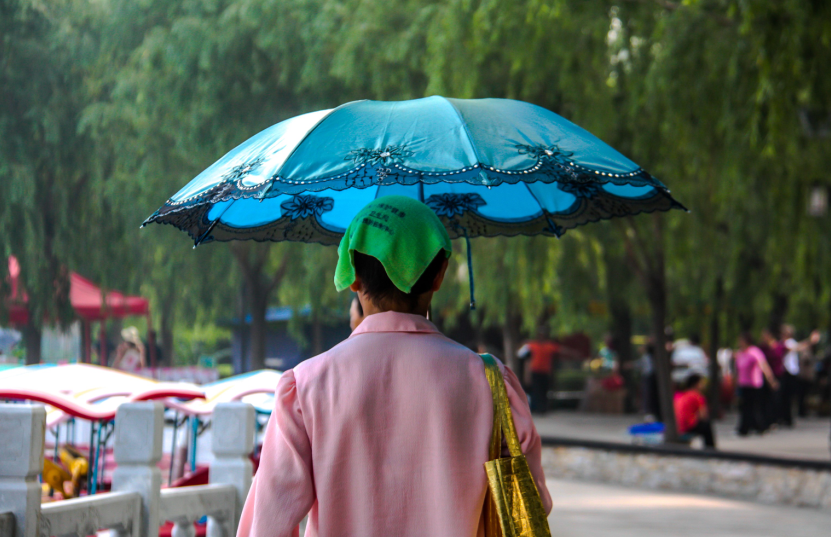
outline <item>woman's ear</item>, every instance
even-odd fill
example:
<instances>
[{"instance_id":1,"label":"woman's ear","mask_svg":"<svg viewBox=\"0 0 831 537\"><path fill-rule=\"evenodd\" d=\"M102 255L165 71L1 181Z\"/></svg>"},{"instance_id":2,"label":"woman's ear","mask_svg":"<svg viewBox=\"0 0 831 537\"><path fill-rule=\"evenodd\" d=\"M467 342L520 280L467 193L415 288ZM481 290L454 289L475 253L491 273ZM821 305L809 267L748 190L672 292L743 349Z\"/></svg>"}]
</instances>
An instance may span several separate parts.
<instances>
[{"instance_id":1,"label":"woman's ear","mask_svg":"<svg viewBox=\"0 0 831 537\"><path fill-rule=\"evenodd\" d=\"M360 292L362 289L362 283L359 278L356 274L355 279L355 280L349 287L349 289L356 293Z\"/></svg>"}]
</instances>

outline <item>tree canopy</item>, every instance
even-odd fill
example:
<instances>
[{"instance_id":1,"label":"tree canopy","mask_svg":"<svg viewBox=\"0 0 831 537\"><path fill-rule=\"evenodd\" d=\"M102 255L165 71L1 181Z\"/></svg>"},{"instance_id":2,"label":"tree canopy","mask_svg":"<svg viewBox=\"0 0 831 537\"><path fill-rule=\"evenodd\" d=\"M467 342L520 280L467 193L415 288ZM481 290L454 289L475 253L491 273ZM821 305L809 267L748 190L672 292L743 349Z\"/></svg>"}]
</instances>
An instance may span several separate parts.
<instances>
[{"instance_id":1,"label":"tree canopy","mask_svg":"<svg viewBox=\"0 0 831 537\"><path fill-rule=\"evenodd\" d=\"M650 330L649 288L636 285L639 270L660 265L666 287L666 322L682 334L699 332L710 338L718 325L724 343L740 329L788 319L804 329L831 322L831 217L811 216L805 208L812 189L831 185L827 171L831 154L831 5L821 1L705 0L472 0L383 2L378 0L143 0L139 2L0 0L0 253L19 257L35 323L67 320L66 271L77 269L98 282L149 295L171 349L174 329L238 314L238 307L263 313L267 305L311 306L318 313L344 307L331 286L335 250L303 245L240 246L205 245L192 252L187 237L168 228L137 229L142 220L200 171L252 134L291 116L361 98L396 100L439 94L461 98L502 97L527 100L558 113L595 133L665 182L692 212L661 215L659 238L646 215L569 231L564 238L476 239L472 244L479 310L468 311L465 245L458 243L447 285L434 304L447 326L466 318L477 327L499 327L508 341L546 321L557 332L586 331L595 336L615 325L615 316L631 315L636 333Z\"/></svg>"}]
</instances>

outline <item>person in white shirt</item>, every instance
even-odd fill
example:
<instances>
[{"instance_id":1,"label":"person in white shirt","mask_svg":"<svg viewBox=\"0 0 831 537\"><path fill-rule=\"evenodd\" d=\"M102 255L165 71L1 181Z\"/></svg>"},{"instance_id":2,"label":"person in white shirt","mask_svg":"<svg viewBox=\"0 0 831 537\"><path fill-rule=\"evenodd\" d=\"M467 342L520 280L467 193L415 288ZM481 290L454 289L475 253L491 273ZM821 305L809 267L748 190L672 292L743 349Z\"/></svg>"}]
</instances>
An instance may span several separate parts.
<instances>
[{"instance_id":1,"label":"person in white shirt","mask_svg":"<svg viewBox=\"0 0 831 537\"><path fill-rule=\"evenodd\" d=\"M692 334L688 340L678 340L675 344L672 354L671 360L673 369L672 374L672 381L679 385L684 385L688 377L694 373L704 378L709 378L709 373L708 366L709 360L706 354L700 346L700 339L696 334Z\"/></svg>"},{"instance_id":2,"label":"person in white shirt","mask_svg":"<svg viewBox=\"0 0 831 537\"><path fill-rule=\"evenodd\" d=\"M819 333L814 331L809 339L800 342L795 339L793 326L785 324L781 329L782 342L787 350L783 360L785 371L782 381L782 388L780 396L782 419L784 426L793 427L792 408L793 398L802 392L805 388L801 373L801 354L806 352L809 348L819 340Z\"/></svg>"}]
</instances>

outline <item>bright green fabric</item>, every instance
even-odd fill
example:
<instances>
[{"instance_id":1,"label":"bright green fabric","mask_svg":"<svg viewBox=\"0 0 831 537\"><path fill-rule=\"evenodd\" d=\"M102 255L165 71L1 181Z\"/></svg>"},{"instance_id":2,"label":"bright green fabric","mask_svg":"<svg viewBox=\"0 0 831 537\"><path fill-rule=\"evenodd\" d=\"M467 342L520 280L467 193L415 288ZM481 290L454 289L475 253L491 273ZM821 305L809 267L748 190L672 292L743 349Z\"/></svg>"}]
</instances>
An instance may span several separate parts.
<instances>
[{"instance_id":1,"label":"bright green fabric","mask_svg":"<svg viewBox=\"0 0 831 537\"><path fill-rule=\"evenodd\" d=\"M448 233L436 214L425 204L413 198L402 196L384 196L376 199L369 203L353 218L340 243L338 250L339 257L334 280L337 290L341 291L349 287L355 280L353 256L354 251L374 257L380 261L393 284L403 292L408 293L440 250L445 249L449 258L452 248Z\"/></svg>"}]
</instances>

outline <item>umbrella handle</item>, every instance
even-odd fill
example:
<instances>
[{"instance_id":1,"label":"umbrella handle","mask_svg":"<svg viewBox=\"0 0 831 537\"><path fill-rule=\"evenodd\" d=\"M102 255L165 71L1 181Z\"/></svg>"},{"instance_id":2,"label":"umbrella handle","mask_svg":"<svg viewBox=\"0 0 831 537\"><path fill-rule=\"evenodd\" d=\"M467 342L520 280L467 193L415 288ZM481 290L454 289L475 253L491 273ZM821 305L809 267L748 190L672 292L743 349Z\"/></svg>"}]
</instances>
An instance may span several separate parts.
<instances>
[{"instance_id":1,"label":"umbrella handle","mask_svg":"<svg viewBox=\"0 0 831 537\"><path fill-rule=\"evenodd\" d=\"M475 292L474 278L473 271L471 246L469 236L466 228L460 226L461 230L463 231L466 244L467 258L467 263L469 278L470 306L470 310L472 311L476 309Z\"/></svg>"}]
</instances>

